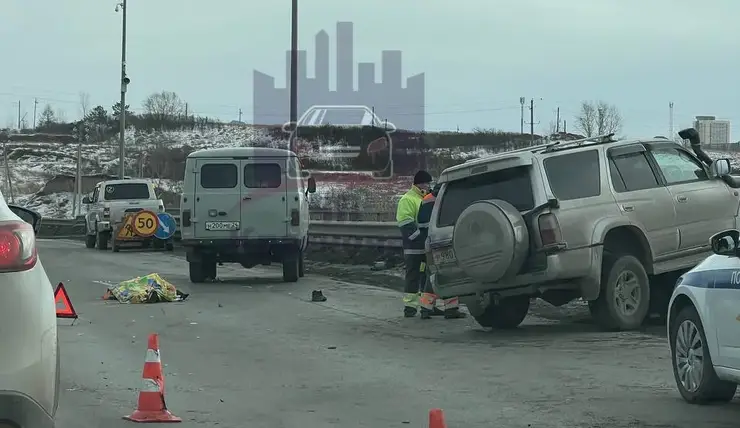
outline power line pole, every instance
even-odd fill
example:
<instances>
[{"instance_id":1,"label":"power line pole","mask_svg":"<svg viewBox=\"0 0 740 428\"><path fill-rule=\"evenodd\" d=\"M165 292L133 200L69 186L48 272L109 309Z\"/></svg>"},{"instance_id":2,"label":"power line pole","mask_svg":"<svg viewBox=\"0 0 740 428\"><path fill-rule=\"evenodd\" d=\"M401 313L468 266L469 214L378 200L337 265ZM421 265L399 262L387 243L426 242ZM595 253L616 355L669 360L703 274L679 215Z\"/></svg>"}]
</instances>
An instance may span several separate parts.
<instances>
[{"instance_id":1,"label":"power line pole","mask_svg":"<svg viewBox=\"0 0 740 428\"><path fill-rule=\"evenodd\" d=\"M33 128L35 131L36 127L36 119L37 111L38 101L35 97L34 101L34 105L33 120Z\"/></svg>"},{"instance_id":2,"label":"power line pole","mask_svg":"<svg viewBox=\"0 0 740 428\"><path fill-rule=\"evenodd\" d=\"M533 97L530 101L530 128L531 142L534 143L534 101Z\"/></svg>"},{"instance_id":3,"label":"power line pole","mask_svg":"<svg viewBox=\"0 0 740 428\"><path fill-rule=\"evenodd\" d=\"M556 132L559 136L560 132L560 110L558 106L556 116Z\"/></svg>"},{"instance_id":4,"label":"power line pole","mask_svg":"<svg viewBox=\"0 0 740 428\"><path fill-rule=\"evenodd\" d=\"M121 87L120 114L119 159L119 179L125 178L125 148L126 102L126 96L127 86L131 80L127 77L126 70L126 49L127 27L127 0L123 0L116 7L116 11L121 10L122 14L122 34L121 57Z\"/></svg>"},{"instance_id":5,"label":"power line pole","mask_svg":"<svg viewBox=\"0 0 740 428\"><path fill-rule=\"evenodd\" d=\"M187 103L185 103L185 108L184 115L186 120L187 120L189 116L188 117L189 109L189 104Z\"/></svg>"},{"instance_id":6,"label":"power line pole","mask_svg":"<svg viewBox=\"0 0 740 428\"><path fill-rule=\"evenodd\" d=\"M674 104L673 102L669 102L669 138L673 140L674 139L674 126L673 122L674 118Z\"/></svg>"},{"instance_id":7,"label":"power line pole","mask_svg":"<svg viewBox=\"0 0 740 428\"><path fill-rule=\"evenodd\" d=\"M521 114L520 115L520 133L524 135L524 115L525 97L520 97Z\"/></svg>"},{"instance_id":8,"label":"power line pole","mask_svg":"<svg viewBox=\"0 0 740 428\"><path fill-rule=\"evenodd\" d=\"M18 113L17 111L18 119L17 124L19 132L21 131L21 102L19 99L18 104Z\"/></svg>"},{"instance_id":9,"label":"power line pole","mask_svg":"<svg viewBox=\"0 0 740 428\"><path fill-rule=\"evenodd\" d=\"M239 108L238 113L238 120L241 124L242 120L242 110L243 109Z\"/></svg>"},{"instance_id":10,"label":"power line pole","mask_svg":"<svg viewBox=\"0 0 740 428\"><path fill-rule=\"evenodd\" d=\"M296 134L298 129L297 123L298 117L298 108L297 104L298 90L298 41L298 0L292 0L291 19L291 54L290 99L290 116L291 130L289 146L289 150L294 151Z\"/></svg>"}]
</instances>

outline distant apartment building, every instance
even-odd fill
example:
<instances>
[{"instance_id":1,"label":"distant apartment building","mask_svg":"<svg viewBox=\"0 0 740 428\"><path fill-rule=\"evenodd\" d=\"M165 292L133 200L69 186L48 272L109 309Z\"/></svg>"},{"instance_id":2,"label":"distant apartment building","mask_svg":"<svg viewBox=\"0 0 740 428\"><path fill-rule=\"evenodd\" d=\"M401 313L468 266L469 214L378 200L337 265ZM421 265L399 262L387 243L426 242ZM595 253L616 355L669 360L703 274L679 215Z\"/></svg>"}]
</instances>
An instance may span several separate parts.
<instances>
[{"instance_id":1,"label":"distant apartment building","mask_svg":"<svg viewBox=\"0 0 740 428\"><path fill-rule=\"evenodd\" d=\"M693 126L699 133L702 144L715 145L726 144L730 144L731 140L731 125L729 120L717 120L715 116L696 116Z\"/></svg>"}]
</instances>

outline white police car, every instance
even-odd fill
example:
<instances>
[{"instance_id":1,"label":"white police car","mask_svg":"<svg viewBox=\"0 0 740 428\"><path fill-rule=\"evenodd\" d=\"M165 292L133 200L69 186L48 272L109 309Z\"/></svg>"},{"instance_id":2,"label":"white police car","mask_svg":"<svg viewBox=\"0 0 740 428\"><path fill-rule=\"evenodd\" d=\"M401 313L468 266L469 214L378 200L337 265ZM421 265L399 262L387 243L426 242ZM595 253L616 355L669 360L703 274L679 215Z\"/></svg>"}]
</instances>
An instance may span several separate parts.
<instances>
[{"instance_id":1,"label":"white police car","mask_svg":"<svg viewBox=\"0 0 740 428\"><path fill-rule=\"evenodd\" d=\"M680 277L677 283L670 302L668 316L668 330L674 375L679 392L687 402L700 404L733 400L740 378L740 247L740 231L728 230L714 235L710 240L714 255L707 258L693 269Z\"/></svg>"}]
</instances>

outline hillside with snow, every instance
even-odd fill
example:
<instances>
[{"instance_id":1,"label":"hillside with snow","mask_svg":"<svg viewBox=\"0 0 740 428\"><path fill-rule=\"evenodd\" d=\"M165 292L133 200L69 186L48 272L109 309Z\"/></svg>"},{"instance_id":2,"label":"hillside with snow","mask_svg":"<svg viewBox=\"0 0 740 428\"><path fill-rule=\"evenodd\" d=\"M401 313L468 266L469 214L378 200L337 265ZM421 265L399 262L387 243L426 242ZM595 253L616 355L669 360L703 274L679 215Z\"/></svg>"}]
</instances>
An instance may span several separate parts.
<instances>
[{"instance_id":1,"label":"hillside with snow","mask_svg":"<svg viewBox=\"0 0 740 428\"><path fill-rule=\"evenodd\" d=\"M132 128L126 134L126 172L132 176L141 176L153 180L161 193L170 196L165 200L167 205L176 205L181 188L181 180L160 177L172 176L172 165L182 164L189 151L202 149L239 146L286 147L287 141L270 139L265 131L242 125L228 125L200 131L178 131L138 132ZM6 144L12 185L9 189L5 169L0 170L1 183L0 188L6 200L37 210L45 217L58 218L71 218L73 213L73 189L71 183L67 189L48 189L45 185L56 176L74 177L76 173L78 144L71 142L51 141L26 135L23 141L12 141ZM339 211L389 212L394 210L397 199L410 185L410 177L398 177L392 180L375 180L371 176L343 171L341 165L337 170L314 174L317 180L317 194L311 196L311 208ZM99 143L81 145L82 175L118 175L118 139L114 137ZM433 160L427 162L427 168L437 173L451 162L456 163L490 154L491 149L435 149L431 157L447 159L444 165ZM740 168L740 154L714 151L707 151L714 158L729 157L734 168ZM155 159L165 155L168 159Z\"/></svg>"}]
</instances>

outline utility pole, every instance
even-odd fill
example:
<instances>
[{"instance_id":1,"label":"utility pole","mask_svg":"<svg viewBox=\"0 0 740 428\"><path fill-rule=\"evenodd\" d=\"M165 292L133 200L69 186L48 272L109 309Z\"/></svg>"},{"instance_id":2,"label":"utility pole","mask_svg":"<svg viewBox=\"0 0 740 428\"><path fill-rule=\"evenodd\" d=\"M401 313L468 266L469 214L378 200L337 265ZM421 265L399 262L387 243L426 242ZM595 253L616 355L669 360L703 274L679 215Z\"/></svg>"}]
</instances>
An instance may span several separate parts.
<instances>
[{"instance_id":1,"label":"utility pole","mask_svg":"<svg viewBox=\"0 0 740 428\"><path fill-rule=\"evenodd\" d=\"M525 97L520 97L521 114L520 115L520 133L524 135L524 115Z\"/></svg>"},{"instance_id":2,"label":"utility pole","mask_svg":"<svg viewBox=\"0 0 740 428\"><path fill-rule=\"evenodd\" d=\"M669 134L668 134L670 139L675 140L674 131L674 126L673 122L674 118L674 104L673 102L669 102Z\"/></svg>"},{"instance_id":3,"label":"utility pole","mask_svg":"<svg viewBox=\"0 0 740 428\"><path fill-rule=\"evenodd\" d=\"M3 143L3 153L5 172L7 185L11 203L14 203L14 198L12 186L12 180L11 173L8 161L7 149L6 140Z\"/></svg>"},{"instance_id":4,"label":"utility pole","mask_svg":"<svg viewBox=\"0 0 740 428\"><path fill-rule=\"evenodd\" d=\"M530 101L530 129L531 141L533 145L534 143L534 100L533 97Z\"/></svg>"},{"instance_id":5,"label":"utility pole","mask_svg":"<svg viewBox=\"0 0 740 428\"><path fill-rule=\"evenodd\" d=\"M189 107L188 103L185 103L185 108L184 115L185 120L187 120L189 116L188 115L189 111Z\"/></svg>"},{"instance_id":6,"label":"utility pole","mask_svg":"<svg viewBox=\"0 0 740 428\"><path fill-rule=\"evenodd\" d=\"M18 104L18 113L17 111L18 119L17 124L19 132L22 130L21 127L21 102L19 99Z\"/></svg>"},{"instance_id":7,"label":"utility pole","mask_svg":"<svg viewBox=\"0 0 740 428\"><path fill-rule=\"evenodd\" d=\"M556 114L556 132L559 136L560 132L560 110L558 106Z\"/></svg>"},{"instance_id":8,"label":"utility pole","mask_svg":"<svg viewBox=\"0 0 740 428\"><path fill-rule=\"evenodd\" d=\"M291 76L290 81L290 116L291 130L289 146L289 150L294 151L295 142L297 130L298 110L297 102L298 90L298 17L298 0L292 0L291 21Z\"/></svg>"},{"instance_id":9,"label":"utility pole","mask_svg":"<svg viewBox=\"0 0 740 428\"><path fill-rule=\"evenodd\" d=\"M127 0L123 0L116 7L116 11L122 11L122 34L121 57L121 82L120 117L119 156L119 179L124 179L125 175L125 149L126 103L126 96L127 86L131 80L127 77L126 70L126 49L127 27Z\"/></svg>"},{"instance_id":10,"label":"utility pole","mask_svg":"<svg viewBox=\"0 0 740 428\"><path fill-rule=\"evenodd\" d=\"M33 128L35 131L36 127L36 121L37 111L38 101L35 97L34 101L34 105L33 120Z\"/></svg>"},{"instance_id":11,"label":"utility pole","mask_svg":"<svg viewBox=\"0 0 740 428\"><path fill-rule=\"evenodd\" d=\"M563 133L567 134L567 122L565 119L563 122Z\"/></svg>"},{"instance_id":12,"label":"utility pole","mask_svg":"<svg viewBox=\"0 0 740 428\"><path fill-rule=\"evenodd\" d=\"M239 108L238 113L238 120L241 124L242 120L242 110L243 109Z\"/></svg>"}]
</instances>

